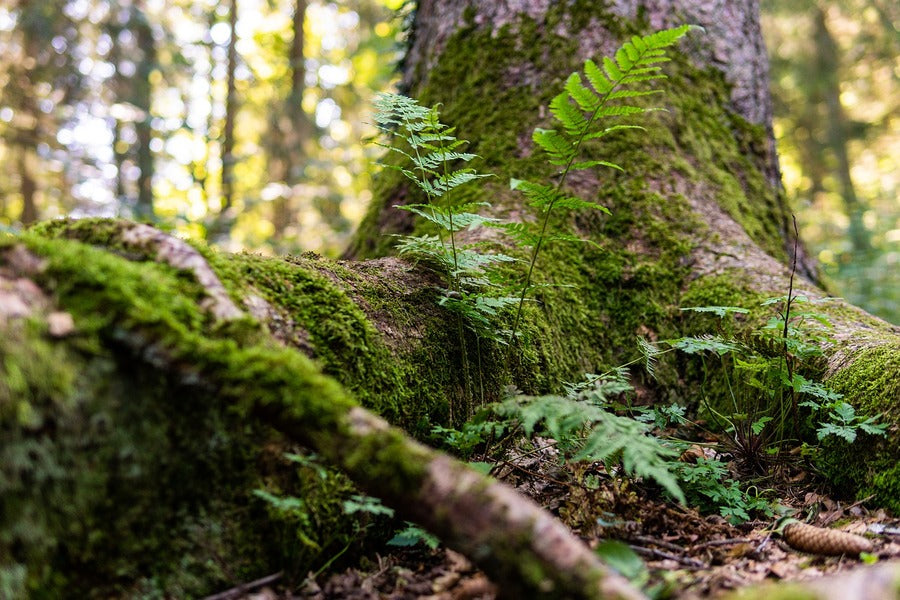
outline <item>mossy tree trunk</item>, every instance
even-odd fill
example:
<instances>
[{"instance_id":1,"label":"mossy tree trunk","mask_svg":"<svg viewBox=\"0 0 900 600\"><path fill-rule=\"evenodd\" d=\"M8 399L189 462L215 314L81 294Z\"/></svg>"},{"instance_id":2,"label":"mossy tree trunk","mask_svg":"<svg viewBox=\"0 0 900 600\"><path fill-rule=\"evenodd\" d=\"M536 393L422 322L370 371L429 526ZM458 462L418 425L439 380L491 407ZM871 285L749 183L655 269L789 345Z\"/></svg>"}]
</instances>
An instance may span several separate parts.
<instances>
[{"instance_id":1,"label":"mossy tree trunk","mask_svg":"<svg viewBox=\"0 0 900 600\"><path fill-rule=\"evenodd\" d=\"M3 440L0 474L0 596L7 590L37 589L46 595L95 589L98 594L190 596L277 570L315 570L342 551L367 523L344 519L340 503L353 490L338 474L322 478L297 443L339 467L363 488L468 553L512 592L631 597L633 592L536 506L402 435L373 413L419 437L449 420L453 406L466 406L478 364L486 401L497 399L509 382L531 392L557 391L561 381L631 360L634 335L673 337L688 327L677 308L687 305L742 303L787 292L788 213L779 186L767 105L764 57L753 2L619 2L609 11L594 2L473 3L421 1L404 81L426 103L443 102L443 120L456 126L497 176L470 198L490 201L497 215L529 218L519 198L507 190L507 178L552 176L529 142L532 127L549 124L544 107L584 58L611 52L625 36L685 21L706 27L683 44L670 68L666 99L669 111L651 119L647 132L596 147L597 158L615 157L629 172L584 175L572 181L575 191L610 208L612 217L580 217L573 225L605 248L550 246L537 266L544 282L577 284L577 288L548 287L527 311L521 352L509 366L503 349L484 342L465 382L460 347L455 320L435 303L440 277L389 255L392 234L419 227L391 205L416 200L404 182L385 173L377 183L376 201L346 263L305 256L275 259L194 249L148 227L115 221L58 221L0 241L0 422ZM894 428L888 441L845 454L834 448L834 480L898 508L898 330L848 305L831 304L837 340L827 351L829 380L863 411L882 412ZM811 262L802 256L800 292L821 297ZM679 393L672 379L646 388L649 394Z\"/></svg>"}]
</instances>

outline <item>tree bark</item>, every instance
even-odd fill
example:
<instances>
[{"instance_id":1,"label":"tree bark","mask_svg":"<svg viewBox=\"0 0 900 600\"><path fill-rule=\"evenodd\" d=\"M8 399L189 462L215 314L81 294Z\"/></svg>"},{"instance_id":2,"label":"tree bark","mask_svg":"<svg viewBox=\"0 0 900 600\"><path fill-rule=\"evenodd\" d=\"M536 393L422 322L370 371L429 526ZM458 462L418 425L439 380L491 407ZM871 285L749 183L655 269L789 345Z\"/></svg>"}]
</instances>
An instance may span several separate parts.
<instances>
[{"instance_id":1,"label":"tree bark","mask_svg":"<svg viewBox=\"0 0 900 600\"><path fill-rule=\"evenodd\" d=\"M479 369L487 402L498 399L509 382L529 392L557 391L562 381L633 359L633 336L674 338L695 326L677 310L681 306L738 303L787 292L787 209L779 188L765 98L764 64L753 2L615 2L610 13L597 3L421 1L404 81L426 103L443 102L443 115L497 176L471 199L491 201L494 215L530 218L520 198L505 188L509 177L552 177L529 142L532 127L549 124L545 106L586 57L609 53L625 36L688 20L707 28L681 46L668 72L667 111L647 123L647 132L607 142L592 156L625 164L626 175L588 174L574 179L572 191L610 207L612 217L579 217L573 225L605 248L550 246L537 265L543 282L578 286L545 288L525 313L522 352L508 365L504 348L482 341L480 362L436 301L437 275L391 256L387 233L413 231L417 225L391 205L416 200L412 189L388 172L376 184L376 202L352 248L359 261L335 262L309 256L275 259L249 255L222 255L171 240L153 229L117 221L60 221L41 225L22 236L0 238L0 422L5 440L0 461L3 513L0 566L31 590L109 590L111 595L164 590L199 596L232 577L251 579L289 564L305 573L359 535L340 514L340 477L322 478L282 457L299 442L339 467L361 486L469 555L505 588L523 596L634 597L634 592L533 504L406 437L380 419L420 436L469 401L461 349ZM881 412L894 429L885 443L831 449L830 476L852 492L878 493L878 502L897 508L898 330L852 307L838 303L827 305L837 340L825 349L829 381L862 411ZM257 502L259 489L302 499L305 517ZM649 394L683 393L676 374L645 384ZM794 289L817 298L825 292L804 279ZM747 322L765 321L764 309L756 309ZM804 271L814 275L814 264L801 256Z\"/></svg>"},{"instance_id":2,"label":"tree bark","mask_svg":"<svg viewBox=\"0 0 900 600\"><path fill-rule=\"evenodd\" d=\"M153 138L152 121L152 74L157 68L156 42L142 2L137 2L132 10L131 20L137 46L140 52L133 88L134 103L141 113L135 125L137 136L136 158L139 171L137 182L137 202L135 206L135 217L144 220L151 220L155 218L153 193L154 159L151 143Z\"/></svg>"},{"instance_id":3,"label":"tree bark","mask_svg":"<svg viewBox=\"0 0 900 600\"><path fill-rule=\"evenodd\" d=\"M235 218L234 209L234 169L236 158L234 153L235 139L235 123L237 107L236 72L238 58L236 45L237 39L236 27L238 6L237 0L231 0L228 7L229 28L230 34L227 49L226 86L225 111L221 140L221 193L222 201L220 211L210 227L207 239L214 241L221 241L229 235Z\"/></svg>"},{"instance_id":4,"label":"tree bark","mask_svg":"<svg viewBox=\"0 0 900 600\"><path fill-rule=\"evenodd\" d=\"M306 158L306 145L311 132L310 123L302 105L305 86L304 24L307 5L306 0L295 0L292 18L292 39L289 51L290 90L280 109L275 109L270 125L273 150L270 154L270 172L272 180L283 183L281 194L273 201L272 213L273 237L276 244L282 244L287 230L297 216L297 185L302 182Z\"/></svg>"}]
</instances>

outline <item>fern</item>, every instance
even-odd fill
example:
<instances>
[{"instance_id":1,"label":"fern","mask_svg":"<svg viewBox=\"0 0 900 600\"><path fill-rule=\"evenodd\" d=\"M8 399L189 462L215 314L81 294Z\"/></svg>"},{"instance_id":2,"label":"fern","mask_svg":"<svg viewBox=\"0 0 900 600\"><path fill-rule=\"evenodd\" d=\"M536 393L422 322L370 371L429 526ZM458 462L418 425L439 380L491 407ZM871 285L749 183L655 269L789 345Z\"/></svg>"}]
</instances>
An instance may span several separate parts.
<instances>
[{"instance_id":1,"label":"fern","mask_svg":"<svg viewBox=\"0 0 900 600\"><path fill-rule=\"evenodd\" d=\"M666 446L658 439L649 435L650 426L630 418L619 416L591 402L558 396L526 397L520 396L501 403L495 411L502 416L517 419L525 433L530 436L536 432L557 439L560 449L570 454L574 460L601 461L608 466L620 461L626 473L633 477L645 477L653 480L679 501L684 502L685 498L670 467L679 454L673 449Z\"/></svg>"},{"instance_id":2,"label":"fern","mask_svg":"<svg viewBox=\"0 0 900 600\"><path fill-rule=\"evenodd\" d=\"M531 138L545 153L550 164L561 168L557 183L549 185L512 178L510 187L523 193L531 205L544 215L538 231L517 224L508 231L532 248L529 265L521 290L510 337L512 342L518 328L524 303L532 286L534 268L543 243L549 240L547 229L554 209L568 210L597 209L609 214L608 209L595 203L568 196L563 191L567 177L571 171L601 166L625 171L619 164L602 160L579 160L584 141L602 138L626 129L641 129L639 125L622 124L604 125L609 118L641 114L659 108L626 103L636 98L661 93L656 89L633 89L634 84L666 78L659 64L669 60L664 51L692 28L686 25L641 37L635 36L616 51L614 58L604 57L601 66L590 60L585 61L583 73L572 73L565 83L564 91L550 101L550 111L561 126L560 130L536 128Z\"/></svg>"}]
</instances>

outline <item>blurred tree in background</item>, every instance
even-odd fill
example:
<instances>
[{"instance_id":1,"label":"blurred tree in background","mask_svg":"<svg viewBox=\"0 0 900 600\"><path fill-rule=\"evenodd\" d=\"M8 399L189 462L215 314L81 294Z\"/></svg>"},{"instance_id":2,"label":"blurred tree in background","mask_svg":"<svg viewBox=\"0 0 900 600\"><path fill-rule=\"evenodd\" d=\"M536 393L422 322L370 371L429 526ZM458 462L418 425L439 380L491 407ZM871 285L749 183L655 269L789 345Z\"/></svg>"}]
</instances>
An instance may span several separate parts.
<instances>
[{"instance_id":1,"label":"blurred tree in background","mask_svg":"<svg viewBox=\"0 0 900 600\"><path fill-rule=\"evenodd\" d=\"M801 235L819 259L835 293L895 323L900 324L900 126L900 4L891 0L764 0L763 5L763 30L769 46L776 117L775 125L785 186L801 221Z\"/></svg>"},{"instance_id":2,"label":"blurred tree in background","mask_svg":"<svg viewBox=\"0 0 900 600\"><path fill-rule=\"evenodd\" d=\"M228 0L0 0L0 162L0 225L17 226L62 215L118 215L156 222L183 234L215 241L227 249L246 248L277 252L313 250L337 254L369 200L370 149L359 142L371 134L369 110L372 94L388 87L399 52L398 11L405 0Z\"/></svg>"},{"instance_id":3,"label":"blurred tree in background","mask_svg":"<svg viewBox=\"0 0 900 600\"><path fill-rule=\"evenodd\" d=\"M370 155L378 150L359 143L371 133L370 101L373 93L390 85L400 37L396 10L409 10L409 0L227 0L0 0L0 162L0 225L15 226L62 215L119 215L154 221L183 234L210 240L229 250L244 248L282 253L310 250L338 254L369 200ZM900 214L897 201L900 136L898 132L900 8L891 0L763 0L764 26L771 52L776 121L785 185L801 220L803 236L830 276L834 292L896 323L900 321Z\"/></svg>"}]
</instances>

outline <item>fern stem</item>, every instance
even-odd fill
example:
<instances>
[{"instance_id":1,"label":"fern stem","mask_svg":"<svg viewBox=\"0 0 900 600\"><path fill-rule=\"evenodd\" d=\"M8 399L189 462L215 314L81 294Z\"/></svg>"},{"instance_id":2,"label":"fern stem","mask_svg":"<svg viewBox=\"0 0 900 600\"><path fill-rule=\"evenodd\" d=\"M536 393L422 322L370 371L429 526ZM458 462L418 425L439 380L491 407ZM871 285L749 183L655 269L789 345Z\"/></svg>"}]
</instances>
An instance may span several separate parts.
<instances>
[{"instance_id":1,"label":"fern stem","mask_svg":"<svg viewBox=\"0 0 900 600\"><path fill-rule=\"evenodd\" d=\"M548 205L537 242L533 250L525 282L519 300L513 326L510 335L508 360L511 355L516 333L520 322L523 306L529 289L535 264L545 236L546 231L555 202L576 159L584 140L588 133L592 124L608 102L611 94L620 85L622 80L630 73L631 68L620 77L604 95L598 106L591 115L579 136L572 154L564 168L553 194L554 198Z\"/></svg>"}]
</instances>

